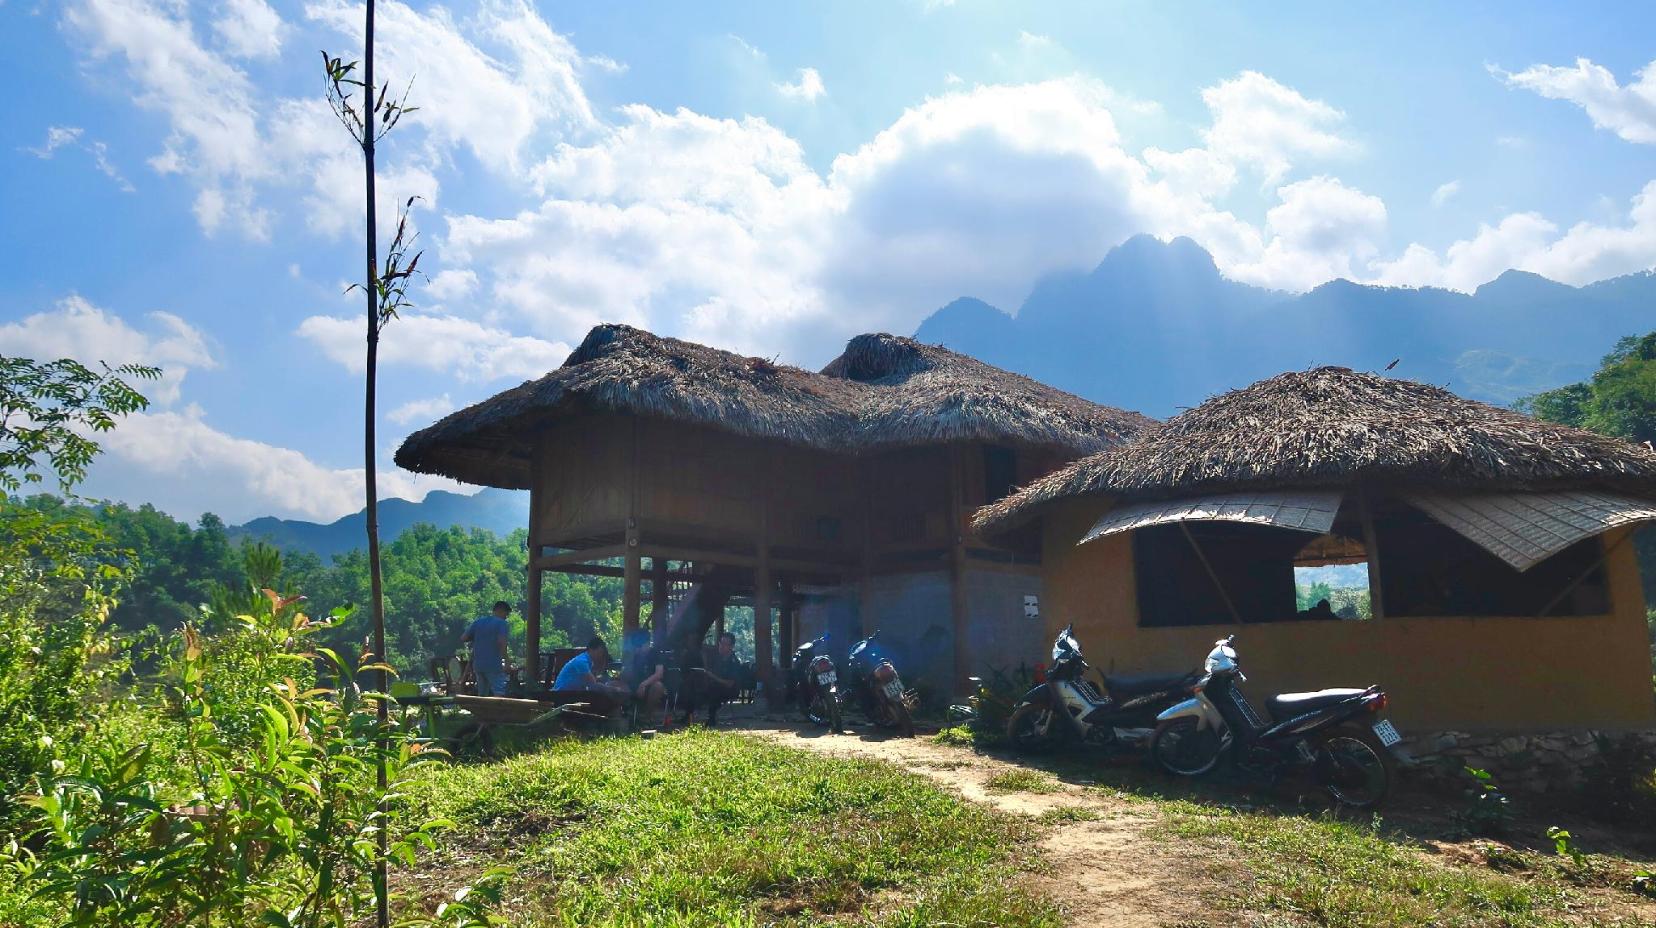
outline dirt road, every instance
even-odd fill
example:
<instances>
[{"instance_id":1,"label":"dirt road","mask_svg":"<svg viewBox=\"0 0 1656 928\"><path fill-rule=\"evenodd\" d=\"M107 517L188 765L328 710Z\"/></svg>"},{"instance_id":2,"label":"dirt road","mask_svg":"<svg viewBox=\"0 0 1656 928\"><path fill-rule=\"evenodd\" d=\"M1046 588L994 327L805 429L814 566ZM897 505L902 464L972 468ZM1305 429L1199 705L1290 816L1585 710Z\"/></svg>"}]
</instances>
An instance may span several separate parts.
<instances>
[{"instance_id":1,"label":"dirt road","mask_svg":"<svg viewBox=\"0 0 1656 928\"><path fill-rule=\"evenodd\" d=\"M781 744L835 755L877 758L925 775L972 801L1036 819L1031 825L1044 833L1042 844L1050 869L1031 875L1033 890L1062 907L1067 924L1122 926L1126 928L1182 928L1221 923L1188 888L1190 867L1147 833L1155 818L1151 807L1114 797L1078 777L1067 780L1039 772L1033 780L1030 767L964 748L937 744L929 738L890 738L863 728L839 735L800 729L781 717L758 716L731 722L739 731ZM1023 788L998 788L997 777L1006 777L1008 785L1022 783Z\"/></svg>"}]
</instances>

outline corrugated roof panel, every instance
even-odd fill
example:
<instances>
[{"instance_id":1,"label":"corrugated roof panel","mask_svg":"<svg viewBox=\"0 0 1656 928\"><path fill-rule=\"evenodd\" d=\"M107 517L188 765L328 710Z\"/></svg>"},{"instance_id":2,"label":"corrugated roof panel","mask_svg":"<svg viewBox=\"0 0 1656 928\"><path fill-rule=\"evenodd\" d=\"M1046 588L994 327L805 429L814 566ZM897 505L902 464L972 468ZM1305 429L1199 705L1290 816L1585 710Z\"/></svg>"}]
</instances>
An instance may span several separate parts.
<instances>
[{"instance_id":1,"label":"corrugated roof panel","mask_svg":"<svg viewBox=\"0 0 1656 928\"><path fill-rule=\"evenodd\" d=\"M1406 501L1518 569L1522 571L1581 540L1625 524L1656 519L1656 502L1603 491L1578 490L1570 491L1494 493L1490 494L1403 494Z\"/></svg>"},{"instance_id":2,"label":"corrugated roof panel","mask_svg":"<svg viewBox=\"0 0 1656 928\"><path fill-rule=\"evenodd\" d=\"M1113 509L1101 518L1078 544L1082 544L1109 535L1155 525L1189 521L1229 521L1270 525L1321 535L1331 529L1343 496L1340 491L1262 491L1218 494L1188 499L1131 504Z\"/></svg>"}]
</instances>

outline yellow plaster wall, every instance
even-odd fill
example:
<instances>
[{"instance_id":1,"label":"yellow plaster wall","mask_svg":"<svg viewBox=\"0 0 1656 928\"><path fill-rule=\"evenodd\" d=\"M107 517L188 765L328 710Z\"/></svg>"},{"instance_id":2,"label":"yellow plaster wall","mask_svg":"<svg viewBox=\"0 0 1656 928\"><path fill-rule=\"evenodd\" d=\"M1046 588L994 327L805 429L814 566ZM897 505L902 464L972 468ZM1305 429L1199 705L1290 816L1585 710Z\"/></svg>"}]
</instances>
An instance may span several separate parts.
<instances>
[{"instance_id":1,"label":"yellow plaster wall","mask_svg":"<svg viewBox=\"0 0 1656 928\"><path fill-rule=\"evenodd\" d=\"M1643 599L1632 543L1619 543L1627 528L1606 534L1612 613L1604 616L1545 618L1448 617L1203 626L1178 628L1138 628L1131 535L1113 536L1078 547L1075 542L1107 507L1093 500L1058 506L1045 520L1044 616L1050 637L1072 620L1090 664L1112 673L1171 671L1198 666L1215 639L1235 632L1240 660L1256 703L1272 692L1382 683L1391 696L1390 714L1400 728L1419 730L1538 730L1585 727L1623 729L1656 727Z\"/></svg>"}]
</instances>

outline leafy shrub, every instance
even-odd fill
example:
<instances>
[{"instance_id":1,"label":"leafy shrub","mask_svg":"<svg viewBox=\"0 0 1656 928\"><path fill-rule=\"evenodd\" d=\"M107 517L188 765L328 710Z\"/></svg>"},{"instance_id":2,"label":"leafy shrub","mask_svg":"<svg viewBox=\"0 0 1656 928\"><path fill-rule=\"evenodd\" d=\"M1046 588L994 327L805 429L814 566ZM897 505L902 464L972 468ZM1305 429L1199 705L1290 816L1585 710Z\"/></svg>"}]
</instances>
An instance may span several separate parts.
<instances>
[{"instance_id":1,"label":"leafy shrub","mask_svg":"<svg viewBox=\"0 0 1656 928\"><path fill-rule=\"evenodd\" d=\"M1465 771L1472 781L1467 791L1467 804L1461 809L1454 813L1455 820L1470 833L1488 836L1498 836L1505 833L1513 818L1510 800L1495 782L1493 776L1486 770L1466 766Z\"/></svg>"},{"instance_id":2,"label":"leafy shrub","mask_svg":"<svg viewBox=\"0 0 1656 928\"><path fill-rule=\"evenodd\" d=\"M938 734L937 739L940 743L953 743L965 740L962 735L969 731L971 743L983 746L995 745L1005 741L1006 725L1013 709L1034 684L1034 669L1021 664L1014 668L993 668L979 680L977 688L966 705L951 707L949 715L952 725ZM951 730L964 727L965 732Z\"/></svg>"},{"instance_id":3,"label":"leafy shrub","mask_svg":"<svg viewBox=\"0 0 1656 928\"><path fill-rule=\"evenodd\" d=\"M406 726L377 719L378 694L362 690L357 675L384 665L354 665L326 648L305 652L306 639L326 626L300 613L297 599L265 594L265 608L242 616L227 634L237 659L224 661L222 644L186 625L167 665L165 716L181 731L182 749L163 763L148 742L132 746L93 740L33 795L34 825L6 861L37 899L61 907L66 926L269 925L278 928L342 928L372 917L379 863L412 863L418 848L434 846L441 820L408 827L399 823L400 791L417 767L436 755ZM435 917L410 916L404 924L489 925L486 892L446 904ZM285 666L291 674L259 696L246 691L250 666L258 677ZM308 677L315 661L331 686L300 684L294 677ZM220 695L231 697L235 712L218 712ZM383 788L376 781L376 766L383 758L387 773ZM387 857L378 849L384 831Z\"/></svg>"}]
</instances>

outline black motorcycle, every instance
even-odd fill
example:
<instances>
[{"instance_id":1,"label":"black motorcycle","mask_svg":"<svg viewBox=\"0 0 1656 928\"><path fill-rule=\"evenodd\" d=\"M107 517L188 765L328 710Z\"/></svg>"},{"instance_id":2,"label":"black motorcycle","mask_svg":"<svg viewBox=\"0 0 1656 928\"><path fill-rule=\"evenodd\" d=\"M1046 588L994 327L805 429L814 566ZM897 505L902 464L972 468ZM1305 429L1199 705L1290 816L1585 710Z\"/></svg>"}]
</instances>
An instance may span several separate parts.
<instances>
[{"instance_id":1,"label":"black motorcycle","mask_svg":"<svg viewBox=\"0 0 1656 928\"><path fill-rule=\"evenodd\" d=\"M1150 728L1161 711L1189 696L1201 675L1195 672L1125 676L1098 675L1098 684L1088 678L1089 667L1070 625L1059 632L1052 649L1050 666L1038 670L1037 683L1014 708L1007 724L1007 738L1019 750L1039 750L1061 740L1074 738L1089 744L1109 747L1118 741L1117 729Z\"/></svg>"},{"instance_id":2,"label":"black motorcycle","mask_svg":"<svg viewBox=\"0 0 1656 928\"><path fill-rule=\"evenodd\" d=\"M828 637L826 633L816 639L801 645L794 652L790 666L790 683L806 718L815 724L825 726L836 732L843 731L841 696L838 685L838 674L827 647Z\"/></svg>"},{"instance_id":3,"label":"black motorcycle","mask_svg":"<svg viewBox=\"0 0 1656 928\"><path fill-rule=\"evenodd\" d=\"M847 673L850 692L854 695L866 717L876 726L897 731L910 738L914 733L912 713L916 696L906 690L894 666L876 644L877 631L851 647L847 662Z\"/></svg>"},{"instance_id":4,"label":"black motorcycle","mask_svg":"<svg viewBox=\"0 0 1656 928\"><path fill-rule=\"evenodd\" d=\"M1387 796L1393 775L1393 747L1402 739L1390 721L1379 717L1390 701L1381 687L1328 689L1312 692L1280 694L1265 701L1269 722L1256 711L1239 685L1245 681L1230 636L1215 643L1204 664L1205 675L1194 697L1160 714L1149 752L1159 766L1177 776L1200 776L1211 772L1228 753L1242 770L1272 780L1293 769L1307 770L1337 803L1355 809L1373 809Z\"/></svg>"}]
</instances>

